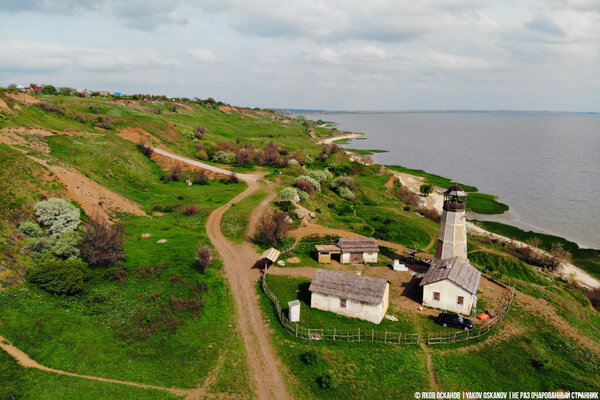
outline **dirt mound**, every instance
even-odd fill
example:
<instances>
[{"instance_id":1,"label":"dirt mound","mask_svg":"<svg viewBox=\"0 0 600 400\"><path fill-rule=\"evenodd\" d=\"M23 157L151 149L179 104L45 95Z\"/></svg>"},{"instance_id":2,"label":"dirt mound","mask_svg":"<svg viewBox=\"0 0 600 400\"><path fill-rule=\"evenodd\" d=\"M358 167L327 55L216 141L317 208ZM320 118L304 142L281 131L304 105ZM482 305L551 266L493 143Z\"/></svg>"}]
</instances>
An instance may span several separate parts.
<instances>
[{"instance_id":1,"label":"dirt mound","mask_svg":"<svg viewBox=\"0 0 600 400\"><path fill-rule=\"evenodd\" d=\"M187 110L191 112L195 111L194 110L189 104L187 104L179 102L174 102L172 103Z\"/></svg>"},{"instance_id":2,"label":"dirt mound","mask_svg":"<svg viewBox=\"0 0 600 400\"><path fill-rule=\"evenodd\" d=\"M167 171L177 167L184 171L191 171L204 172L209 179L225 179L229 177L228 175L221 173L205 169L198 166L187 163L164 155L153 152L151 158L154 162L160 166L162 170Z\"/></svg>"},{"instance_id":3,"label":"dirt mound","mask_svg":"<svg viewBox=\"0 0 600 400\"><path fill-rule=\"evenodd\" d=\"M157 138L142 128L137 128L129 127L121 130L117 132L117 135L122 138L137 144L141 141L151 144L158 142Z\"/></svg>"},{"instance_id":4,"label":"dirt mound","mask_svg":"<svg viewBox=\"0 0 600 400\"><path fill-rule=\"evenodd\" d=\"M176 129L175 125L167 121L165 121L169 129L169 140L173 141L177 140L179 136Z\"/></svg>"},{"instance_id":5,"label":"dirt mound","mask_svg":"<svg viewBox=\"0 0 600 400\"><path fill-rule=\"evenodd\" d=\"M219 105L219 110L226 113L230 113L232 111L232 107L228 106L221 105L220 107Z\"/></svg>"},{"instance_id":6,"label":"dirt mound","mask_svg":"<svg viewBox=\"0 0 600 400\"><path fill-rule=\"evenodd\" d=\"M26 128L14 128L10 127L8 128L3 128L0 132L0 142L12 146L17 145L26 147L36 151L39 151L47 154L50 153L50 149L46 141L42 136L49 136L35 130L29 130Z\"/></svg>"},{"instance_id":7,"label":"dirt mound","mask_svg":"<svg viewBox=\"0 0 600 400\"><path fill-rule=\"evenodd\" d=\"M5 92L6 95L11 98L25 105L35 105L39 104L44 103L43 101L35 97L28 94L19 92L17 93L9 93Z\"/></svg>"},{"instance_id":8,"label":"dirt mound","mask_svg":"<svg viewBox=\"0 0 600 400\"><path fill-rule=\"evenodd\" d=\"M10 113L11 111L9 107L4 100L0 98L0 111L5 111Z\"/></svg>"}]
</instances>

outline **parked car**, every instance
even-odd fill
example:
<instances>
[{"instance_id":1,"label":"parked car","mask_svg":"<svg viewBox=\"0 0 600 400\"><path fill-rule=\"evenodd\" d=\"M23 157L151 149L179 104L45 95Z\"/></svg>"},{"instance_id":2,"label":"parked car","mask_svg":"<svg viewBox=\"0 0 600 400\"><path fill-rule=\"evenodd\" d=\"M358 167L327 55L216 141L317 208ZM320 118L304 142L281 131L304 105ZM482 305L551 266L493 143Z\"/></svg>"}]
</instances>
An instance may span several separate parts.
<instances>
[{"instance_id":1,"label":"parked car","mask_svg":"<svg viewBox=\"0 0 600 400\"><path fill-rule=\"evenodd\" d=\"M445 327L449 327L448 326L466 330L473 329L473 322L469 319L463 317L455 313L441 311L436 320L437 323Z\"/></svg>"}]
</instances>

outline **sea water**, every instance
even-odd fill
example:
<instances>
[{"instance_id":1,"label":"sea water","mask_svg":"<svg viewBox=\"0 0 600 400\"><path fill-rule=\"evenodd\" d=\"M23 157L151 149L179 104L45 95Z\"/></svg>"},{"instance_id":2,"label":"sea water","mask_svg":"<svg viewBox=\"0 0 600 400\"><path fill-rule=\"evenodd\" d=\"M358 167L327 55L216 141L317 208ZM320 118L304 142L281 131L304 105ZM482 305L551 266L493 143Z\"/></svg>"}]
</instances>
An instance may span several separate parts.
<instances>
[{"instance_id":1,"label":"sea water","mask_svg":"<svg viewBox=\"0 0 600 400\"><path fill-rule=\"evenodd\" d=\"M354 140L344 147L359 149L382 149L390 152L374 154L373 158L377 163L399 165L410 168L420 169L478 187L480 192L496 195L500 201L510 205L510 212L496 216L475 216L479 218L507 223L523 228L564 237L584 247L600 248L600 113L488 112L361 112L357 113L331 113L305 114L308 119L334 121L340 130L364 133L364 140Z\"/></svg>"}]
</instances>

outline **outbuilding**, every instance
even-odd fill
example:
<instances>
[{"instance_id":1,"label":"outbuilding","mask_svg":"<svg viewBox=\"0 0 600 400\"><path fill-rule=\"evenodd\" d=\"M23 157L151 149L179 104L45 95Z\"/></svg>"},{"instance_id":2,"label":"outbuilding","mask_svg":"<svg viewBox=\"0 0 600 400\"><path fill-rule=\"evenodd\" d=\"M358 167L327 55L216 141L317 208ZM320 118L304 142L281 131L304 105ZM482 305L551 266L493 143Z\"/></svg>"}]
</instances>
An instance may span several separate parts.
<instances>
[{"instance_id":1,"label":"outbuilding","mask_svg":"<svg viewBox=\"0 0 600 400\"><path fill-rule=\"evenodd\" d=\"M336 245L316 245L317 259L319 263L330 263L333 255L338 255L341 253L341 249Z\"/></svg>"},{"instance_id":2,"label":"outbuilding","mask_svg":"<svg viewBox=\"0 0 600 400\"><path fill-rule=\"evenodd\" d=\"M309 290L311 294L311 308L334 312L345 316L358 318L379 324L385 315L389 304L389 282L384 279L357 275L333 270L317 269Z\"/></svg>"},{"instance_id":3,"label":"outbuilding","mask_svg":"<svg viewBox=\"0 0 600 400\"><path fill-rule=\"evenodd\" d=\"M354 238L340 238L337 243L338 247L340 248L341 254L340 261L342 264L347 263L376 263L378 258L379 248L375 239L374 238L360 237Z\"/></svg>"},{"instance_id":4,"label":"outbuilding","mask_svg":"<svg viewBox=\"0 0 600 400\"><path fill-rule=\"evenodd\" d=\"M423 288L423 299L422 304L429 307L456 312L465 315L469 315L474 307L476 307L477 299L476 295L479 287L481 276L481 272L474 267L465 259L458 257L453 257L441 260L437 259L432 260L431 266L424 276L420 284Z\"/></svg>"}]
</instances>

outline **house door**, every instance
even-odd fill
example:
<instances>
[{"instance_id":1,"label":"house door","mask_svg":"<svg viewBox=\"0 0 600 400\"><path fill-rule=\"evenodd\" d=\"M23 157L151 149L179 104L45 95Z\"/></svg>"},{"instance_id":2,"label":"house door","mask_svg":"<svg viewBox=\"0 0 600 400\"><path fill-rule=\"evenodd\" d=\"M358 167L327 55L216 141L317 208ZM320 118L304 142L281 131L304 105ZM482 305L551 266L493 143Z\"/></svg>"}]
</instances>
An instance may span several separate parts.
<instances>
[{"instance_id":1,"label":"house door","mask_svg":"<svg viewBox=\"0 0 600 400\"><path fill-rule=\"evenodd\" d=\"M363 254L361 253L351 253L350 256L350 262L353 263L362 263L363 261Z\"/></svg>"}]
</instances>

